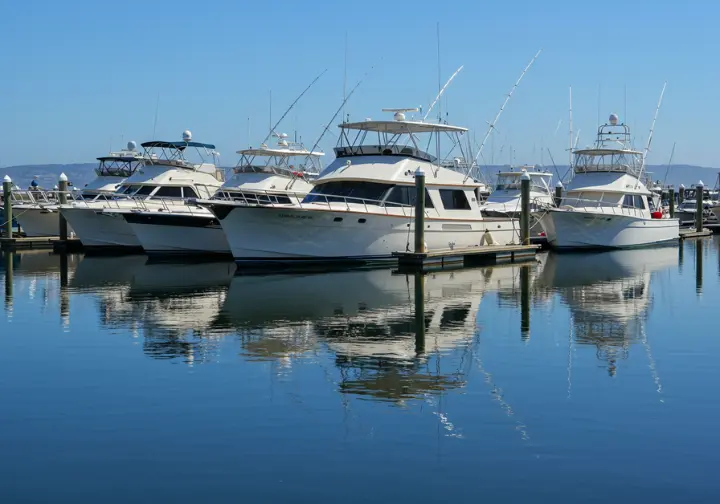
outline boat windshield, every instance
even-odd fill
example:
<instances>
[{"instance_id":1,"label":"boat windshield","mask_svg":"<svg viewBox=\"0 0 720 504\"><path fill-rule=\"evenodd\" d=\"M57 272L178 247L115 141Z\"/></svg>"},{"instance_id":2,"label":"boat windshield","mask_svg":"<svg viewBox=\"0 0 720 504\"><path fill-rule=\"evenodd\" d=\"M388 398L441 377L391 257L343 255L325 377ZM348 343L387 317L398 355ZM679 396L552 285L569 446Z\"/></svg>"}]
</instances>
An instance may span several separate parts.
<instances>
[{"instance_id":1,"label":"boat windshield","mask_svg":"<svg viewBox=\"0 0 720 504\"><path fill-rule=\"evenodd\" d=\"M303 203L322 202L342 202L346 201L362 203L373 203L378 204L387 194L394 185L381 183L358 181L334 181L316 185L310 193L304 198Z\"/></svg>"},{"instance_id":2,"label":"boat windshield","mask_svg":"<svg viewBox=\"0 0 720 504\"><path fill-rule=\"evenodd\" d=\"M581 191L569 193L567 197L563 199L563 205L575 207L617 207L621 205L624 195L620 193L608 193L592 191Z\"/></svg>"},{"instance_id":3,"label":"boat windshield","mask_svg":"<svg viewBox=\"0 0 720 504\"><path fill-rule=\"evenodd\" d=\"M496 188L497 191L506 190L521 190L521 178L522 173L516 174L499 174L497 179ZM543 192L549 192L547 181L550 177L537 174L531 174L531 190Z\"/></svg>"}]
</instances>

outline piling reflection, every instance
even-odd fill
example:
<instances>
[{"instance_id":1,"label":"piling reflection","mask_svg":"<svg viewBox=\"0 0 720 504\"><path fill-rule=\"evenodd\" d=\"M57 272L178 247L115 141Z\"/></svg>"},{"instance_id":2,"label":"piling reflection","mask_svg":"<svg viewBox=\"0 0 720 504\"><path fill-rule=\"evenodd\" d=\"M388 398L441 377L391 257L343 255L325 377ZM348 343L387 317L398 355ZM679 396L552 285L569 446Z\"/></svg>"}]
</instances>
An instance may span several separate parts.
<instances>
[{"instance_id":1,"label":"piling reflection","mask_svg":"<svg viewBox=\"0 0 720 504\"><path fill-rule=\"evenodd\" d=\"M696 285L696 293L698 296L702 294L703 282L703 248L704 240L699 240L695 243L696 255L695 261Z\"/></svg>"},{"instance_id":2,"label":"piling reflection","mask_svg":"<svg viewBox=\"0 0 720 504\"><path fill-rule=\"evenodd\" d=\"M3 252L3 260L5 279L5 303L4 303L6 311L10 312L12 311L13 297L14 271L14 254L11 252Z\"/></svg>"},{"instance_id":3,"label":"piling reflection","mask_svg":"<svg viewBox=\"0 0 720 504\"><path fill-rule=\"evenodd\" d=\"M638 342L646 344L645 325L652 303L650 284L653 273L678 265L678 254L675 246L648 250L628 250L586 254L550 255L540 278L539 285L558 294L570 310L572 343L595 346L598 359L607 363L608 372L612 377L616 374L618 361L626 359L631 345Z\"/></svg>"}]
</instances>

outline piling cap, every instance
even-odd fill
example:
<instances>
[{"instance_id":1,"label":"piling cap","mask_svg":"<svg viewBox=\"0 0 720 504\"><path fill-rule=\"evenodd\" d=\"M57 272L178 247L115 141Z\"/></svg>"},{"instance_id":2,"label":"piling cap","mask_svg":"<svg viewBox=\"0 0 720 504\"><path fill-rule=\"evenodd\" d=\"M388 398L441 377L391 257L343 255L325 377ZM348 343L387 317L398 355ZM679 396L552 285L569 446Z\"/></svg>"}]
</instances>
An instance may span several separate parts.
<instances>
[{"instance_id":1,"label":"piling cap","mask_svg":"<svg viewBox=\"0 0 720 504\"><path fill-rule=\"evenodd\" d=\"M685 188L684 184L681 183L679 187L681 189L685 189Z\"/></svg>"},{"instance_id":2,"label":"piling cap","mask_svg":"<svg viewBox=\"0 0 720 504\"><path fill-rule=\"evenodd\" d=\"M425 172L422 167L419 166L416 170L415 172L415 176L425 176Z\"/></svg>"},{"instance_id":3,"label":"piling cap","mask_svg":"<svg viewBox=\"0 0 720 504\"><path fill-rule=\"evenodd\" d=\"M563 188L563 185L561 181L558 181L555 186L557 188Z\"/></svg>"},{"instance_id":4,"label":"piling cap","mask_svg":"<svg viewBox=\"0 0 720 504\"><path fill-rule=\"evenodd\" d=\"M12 181L10 177L8 176L10 175L5 175L5 177L3 179L4 182L7 183L11 183Z\"/></svg>"},{"instance_id":5,"label":"piling cap","mask_svg":"<svg viewBox=\"0 0 720 504\"><path fill-rule=\"evenodd\" d=\"M702 180L698 180L700 181L695 185L698 186L703 186L704 188L704 184Z\"/></svg>"},{"instance_id":6,"label":"piling cap","mask_svg":"<svg viewBox=\"0 0 720 504\"><path fill-rule=\"evenodd\" d=\"M68 177L63 173L60 174L59 179L60 182L66 182L68 181Z\"/></svg>"},{"instance_id":7,"label":"piling cap","mask_svg":"<svg viewBox=\"0 0 720 504\"><path fill-rule=\"evenodd\" d=\"M522 180L531 180L531 178L527 171L528 170L522 170L522 174L520 178Z\"/></svg>"}]
</instances>

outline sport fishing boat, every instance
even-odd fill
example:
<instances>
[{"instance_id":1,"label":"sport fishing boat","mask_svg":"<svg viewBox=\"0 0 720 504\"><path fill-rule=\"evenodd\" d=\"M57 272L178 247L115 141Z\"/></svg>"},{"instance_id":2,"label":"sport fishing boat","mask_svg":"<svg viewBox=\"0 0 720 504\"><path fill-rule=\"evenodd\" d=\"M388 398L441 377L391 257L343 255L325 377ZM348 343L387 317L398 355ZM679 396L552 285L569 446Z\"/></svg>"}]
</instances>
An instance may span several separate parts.
<instances>
[{"instance_id":1,"label":"sport fishing boat","mask_svg":"<svg viewBox=\"0 0 720 504\"><path fill-rule=\"evenodd\" d=\"M632 148L630 131L627 125L618 122L618 116L612 113L608 123L599 127L594 147L574 151L573 178L569 184L561 206L549 209L542 221L550 246L559 249L598 248L626 248L653 245L677 240L679 236L679 220L666 217L660 209L652 207L652 193L642 182L645 154Z\"/></svg>"},{"instance_id":2,"label":"sport fishing boat","mask_svg":"<svg viewBox=\"0 0 720 504\"><path fill-rule=\"evenodd\" d=\"M394 120L371 120L342 123L334 161L319 176L312 191L296 204L268 202L248 205L245 201L234 201L232 212L217 214L237 263L271 263L336 262L369 263L393 261L393 252L409 250L414 231L415 171L422 168L426 175L425 214L425 239L429 249L476 246L486 243L508 244L518 240L517 223L509 218L489 218L481 216L475 191L480 184L470 179L470 174L443 167L440 157L440 137L451 138L453 149L463 151L461 136L467 128L405 119L405 113L417 109L384 109L394 113ZM434 156L420 149L425 145L437 148Z\"/></svg>"},{"instance_id":3,"label":"sport fishing boat","mask_svg":"<svg viewBox=\"0 0 720 504\"><path fill-rule=\"evenodd\" d=\"M188 208L187 198L210 197L224 180L223 172L217 169L215 162L217 154L214 145L194 142L190 131L184 131L182 141L152 141L141 144L144 150L143 165L119 187L112 197L102 201L75 201L60 208L61 213L67 220L84 246L89 249L118 249L123 251L142 250L142 245L122 215L138 209L160 208L166 211L172 208ZM191 147L201 159L199 163L186 159L187 153ZM205 157L211 157L213 162L206 162Z\"/></svg>"},{"instance_id":4,"label":"sport fishing boat","mask_svg":"<svg viewBox=\"0 0 720 504\"><path fill-rule=\"evenodd\" d=\"M498 172L495 189L480 208L484 215L494 217L509 217L519 218L521 209L521 176L526 172L530 177L530 192L531 226L530 230L532 234L538 234L542 229L539 222L546 209L555 206L552 185L552 174L535 170L535 166L524 166L517 170Z\"/></svg>"},{"instance_id":5,"label":"sport fishing boat","mask_svg":"<svg viewBox=\"0 0 720 504\"><path fill-rule=\"evenodd\" d=\"M136 151L136 143L131 141L127 143L127 148L118 152L111 152L106 156L97 158L99 165L95 168L96 178L87 184L79 191L72 191L68 193L68 199L79 200L85 202L104 202L110 194L117 190L124 180L131 176L143 160L143 154ZM13 191L13 213L24 232L26 236L32 237L47 236L57 236L59 232L59 203L57 191L46 191L39 188L25 191Z\"/></svg>"},{"instance_id":6,"label":"sport fishing boat","mask_svg":"<svg viewBox=\"0 0 720 504\"><path fill-rule=\"evenodd\" d=\"M208 254L231 254L229 246L215 213L229 219L228 214L236 207L236 201L247 206L272 202L276 204L297 204L312 188L312 181L319 173L319 158L324 154L308 151L299 143L286 141L286 134L275 134L279 142L274 148L263 144L259 147L238 151L241 157L234 174L212 197L188 201L185 206L144 206L122 214L147 254L197 253Z\"/></svg>"}]
</instances>

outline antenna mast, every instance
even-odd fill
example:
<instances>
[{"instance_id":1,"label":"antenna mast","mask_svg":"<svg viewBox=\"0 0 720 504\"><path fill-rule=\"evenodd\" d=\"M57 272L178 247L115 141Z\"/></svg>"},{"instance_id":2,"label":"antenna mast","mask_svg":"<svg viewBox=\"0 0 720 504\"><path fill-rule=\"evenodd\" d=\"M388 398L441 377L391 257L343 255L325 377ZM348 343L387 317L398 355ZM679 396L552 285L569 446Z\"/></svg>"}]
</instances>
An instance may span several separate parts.
<instances>
[{"instance_id":1,"label":"antenna mast","mask_svg":"<svg viewBox=\"0 0 720 504\"><path fill-rule=\"evenodd\" d=\"M320 78L328 70L325 69L312 81L292 103L275 124L271 126L270 130L265 138L262 143L266 142L275 130L277 127L302 97Z\"/></svg>"},{"instance_id":2,"label":"antenna mast","mask_svg":"<svg viewBox=\"0 0 720 504\"><path fill-rule=\"evenodd\" d=\"M425 115L423 117L423 121L425 121L431 112L434 107L439 101L442 95L451 82L455 77L464 67L462 64L452 75L448 80L443 87L439 89L439 92L434 101L433 101Z\"/></svg>"},{"instance_id":3,"label":"antenna mast","mask_svg":"<svg viewBox=\"0 0 720 504\"><path fill-rule=\"evenodd\" d=\"M156 107L154 119L153 134L152 138L155 139L157 122L158 118L159 106L160 93L158 92L156 100Z\"/></svg>"},{"instance_id":4,"label":"antenna mast","mask_svg":"<svg viewBox=\"0 0 720 504\"><path fill-rule=\"evenodd\" d=\"M346 97L347 75L347 64L348 42L348 34L346 30L345 35L345 40L344 61L344 65L343 88L343 107L342 111L343 123L345 120L345 114L344 105Z\"/></svg>"},{"instance_id":5,"label":"antenna mast","mask_svg":"<svg viewBox=\"0 0 720 504\"><path fill-rule=\"evenodd\" d=\"M569 150L569 168L572 169L573 143L573 125L572 102L572 86L570 86L569 91Z\"/></svg>"},{"instance_id":6,"label":"antenna mast","mask_svg":"<svg viewBox=\"0 0 720 504\"><path fill-rule=\"evenodd\" d=\"M506 97L501 107L492 123L491 123L487 132L480 146L475 158L474 162L477 163L478 158L480 155L488 138L492 132L505 107L526 73L533 64L542 51L541 48L534 56L530 62L525 68L516 82ZM463 182L467 181L467 174Z\"/></svg>"},{"instance_id":7,"label":"antenna mast","mask_svg":"<svg viewBox=\"0 0 720 504\"><path fill-rule=\"evenodd\" d=\"M663 182L663 186L667 185L666 184L667 177L669 173L669 170L672 164L673 159L676 145L676 142L674 142L673 145L669 161L666 170L665 176Z\"/></svg>"}]
</instances>

